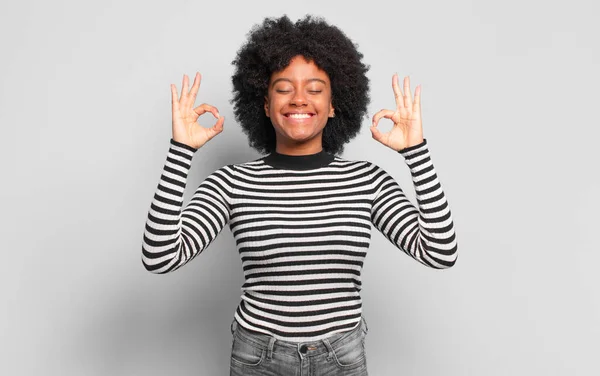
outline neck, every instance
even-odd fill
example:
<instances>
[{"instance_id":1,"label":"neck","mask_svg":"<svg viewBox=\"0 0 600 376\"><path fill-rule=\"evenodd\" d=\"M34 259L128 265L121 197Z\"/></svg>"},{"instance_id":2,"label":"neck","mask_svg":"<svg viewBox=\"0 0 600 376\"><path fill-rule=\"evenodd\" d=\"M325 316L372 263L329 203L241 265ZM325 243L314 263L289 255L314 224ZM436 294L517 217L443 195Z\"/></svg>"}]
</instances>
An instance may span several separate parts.
<instances>
[{"instance_id":1,"label":"neck","mask_svg":"<svg viewBox=\"0 0 600 376\"><path fill-rule=\"evenodd\" d=\"M299 154L297 155L280 153L278 150L274 151L270 154L262 158L265 163L273 167L277 168L293 170L305 170L314 169L327 166L335 159L335 156L325 151L321 148L321 150L310 154Z\"/></svg>"},{"instance_id":2,"label":"neck","mask_svg":"<svg viewBox=\"0 0 600 376\"><path fill-rule=\"evenodd\" d=\"M319 143L305 144L287 145L283 143L277 143L275 151L280 154L297 156L304 155L309 155L318 153L323 150L322 143L318 139Z\"/></svg>"},{"instance_id":3,"label":"neck","mask_svg":"<svg viewBox=\"0 0 600 376\"><path fill-rule=\"evenodd\" d=\"M315 154L320 152L323 151L322 147L317 149L313 148L293 148L277 147L275 151L276 152L283 155L298 156Z\"/></svg>"},{"instance_id":4,"label":"neck","mask_svg":"<svg viewBox=\"0 0 600 376\"><path fill-rule=\"evenodd\" d=\"M276 146L275 151L280 154L297 156L306 155L310 155L318 153L323 150L322 143L322 130L316 136L310 139L302 141L301 142L288 138L276 133Z\"/></svg>"}]
</instances>

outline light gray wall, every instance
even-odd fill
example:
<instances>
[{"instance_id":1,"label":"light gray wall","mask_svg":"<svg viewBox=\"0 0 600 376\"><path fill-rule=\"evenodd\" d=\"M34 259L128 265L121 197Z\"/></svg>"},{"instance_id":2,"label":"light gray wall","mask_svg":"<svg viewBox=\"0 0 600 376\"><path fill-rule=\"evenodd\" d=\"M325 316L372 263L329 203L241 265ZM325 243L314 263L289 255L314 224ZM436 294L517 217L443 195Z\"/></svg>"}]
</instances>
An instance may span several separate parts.
<instances>
[{"instance_id":1,"label":"light gray wall","mask_svg":"<svg viewBox=\"0 0 600 376\"><path fill-rule=\"evenodd\" d=\"M397 250L375 229L364 271L364 312L370 327L367 345L369 367L372 375L597 375L600 328L598 214L600 210L598 169L600 30L596 21L600 6L590 1L369 1L350 6L345 2L122 1L26 1L0 4L0 110L2 166L2 261L0 327L0 375L228 375L231 323L243 280L239 257L228 227L204 254L174 274L159 276L145 272L140 260L143 225L166 155L170 133L170 83L181 85L182 74L200 71L204 76L197 103L210 102L226 117L224 132L196 154L186 197L211 172L222 165L257 158L234 120L231 107L230 63L250 28L267 16L289 15L294 20L307 13L320 14L355 39L371 67L372 101L369 113L395 105L390 84L393 72L411 76L413 87L422 83L423 129L455 219L460 255L456 268L440 272L424 267ZM389 170L414 201L414 193L407 166L394 152L371 139L367 120L363 131L346 149L345 158L370 160ZM211 116L200 120L209 126Z\"/></svg>"}]
</instances>

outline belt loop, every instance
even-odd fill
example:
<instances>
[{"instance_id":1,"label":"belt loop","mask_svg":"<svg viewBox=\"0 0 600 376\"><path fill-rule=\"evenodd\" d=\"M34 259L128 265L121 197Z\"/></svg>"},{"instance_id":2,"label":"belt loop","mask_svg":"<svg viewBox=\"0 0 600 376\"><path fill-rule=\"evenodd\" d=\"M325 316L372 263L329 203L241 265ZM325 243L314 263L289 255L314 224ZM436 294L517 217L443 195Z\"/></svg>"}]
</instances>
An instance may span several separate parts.
<instances>
[{"instance_id":1,"label":"belt loop","mask_svg":"<svg viewBox=\"0 0 600 376\"><path fill-rule=\"evenodd\" d=\"M327 361L330 361L334 355L333 347L332 346L327 338L326 338L321 341L325 344L325 345L328 351Z\"/></svg>"},{"instance_id":2,"label":"belt loop","mask_svg":"<svg viewBox=\"0 0 600 376\"><path fill-rule=\"evenodd\" d=\"M267 352L267 360L271 360L272 358L273 349L275 341L275 337L272 336L269 341Z\"/></svg>"}]
</instances>

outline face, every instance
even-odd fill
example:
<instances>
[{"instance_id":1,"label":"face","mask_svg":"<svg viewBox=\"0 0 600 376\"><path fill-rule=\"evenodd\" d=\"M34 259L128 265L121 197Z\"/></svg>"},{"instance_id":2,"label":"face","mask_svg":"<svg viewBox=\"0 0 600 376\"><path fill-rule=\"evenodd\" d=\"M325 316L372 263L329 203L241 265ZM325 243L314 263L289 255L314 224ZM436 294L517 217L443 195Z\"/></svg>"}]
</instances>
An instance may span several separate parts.
<instances>
[{"instance_id":1,"label":"face","mask_svg":"<svg viewBox=\"0 0 600 376\"><path fill-rule=\"evenodd\" d=\"M331 84L327 73L319 68L312 62L307 62L303 56L295 56L284 70L272 73L264 106L266 116L270 118L276 133L277 141L277 151L287 150L300 147L306 151L311 150L318 153L322 148L322 132L329 118L335 115L331 100Z\"/></svg>"}]
</instances>

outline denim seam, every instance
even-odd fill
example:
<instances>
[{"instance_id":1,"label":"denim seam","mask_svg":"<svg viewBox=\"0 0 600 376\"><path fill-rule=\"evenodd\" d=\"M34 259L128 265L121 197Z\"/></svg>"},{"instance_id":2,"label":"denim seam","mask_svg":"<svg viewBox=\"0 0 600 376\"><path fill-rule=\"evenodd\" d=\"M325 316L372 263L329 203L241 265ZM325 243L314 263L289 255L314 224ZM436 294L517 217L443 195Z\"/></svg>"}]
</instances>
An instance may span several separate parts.
<instances>
[{"instance_id":1,"label":"denim seam","mask_svg":"<svg viewBox=\"0 0 600 376\"><path fill-rule=\"evenodd\" d=\"M361 366L364 363L366 363L366 354L364 350L361 353L360 359L355 362L350 364L342 364L339 360L334 347L333 352L333 353L336 365L343 369L345 369L357 367Z\"/></svg>"},{"instance_id":2,"label":"denim seam","mask_svg":"<svg viewBox=\"0 0 600 376\"><path fill-rule=\"evenodd\" d=\"M260 358L258 362L253 364L243 362L233 357L233 355L230 357L233 362L239 365L247 367L256 367L260 365L263 361L265 357L265 353L264 349L261 349L261 354Z\"/></svg>"},{"instance_id":3,"label":"denim seam","mask_svg":"<svg viewBox=\"0 0 600 376\"><path fill-rule=\"evenodd\" d=\"M332 341L331 345L334 346L341 341L344 340L351 338L355 338L357 334L360 334L360 331L362 323L359 320L359 324L354 328L350 331L346 333L342 336L337 339L333 342Z\"/></svg>"},{"instance_id":4,"label":"denim seam","mask_svg":"<svg viewBox=\"0 0 600 376\"><path fill-rule=\"evenodd\" d=\"M239 333L239 327L234 334L234 336L247 344L255 346L261 349L261 350L265 350L268 348L265 344L255 341L247 336Z\"/></svg>"}]
</instances>

